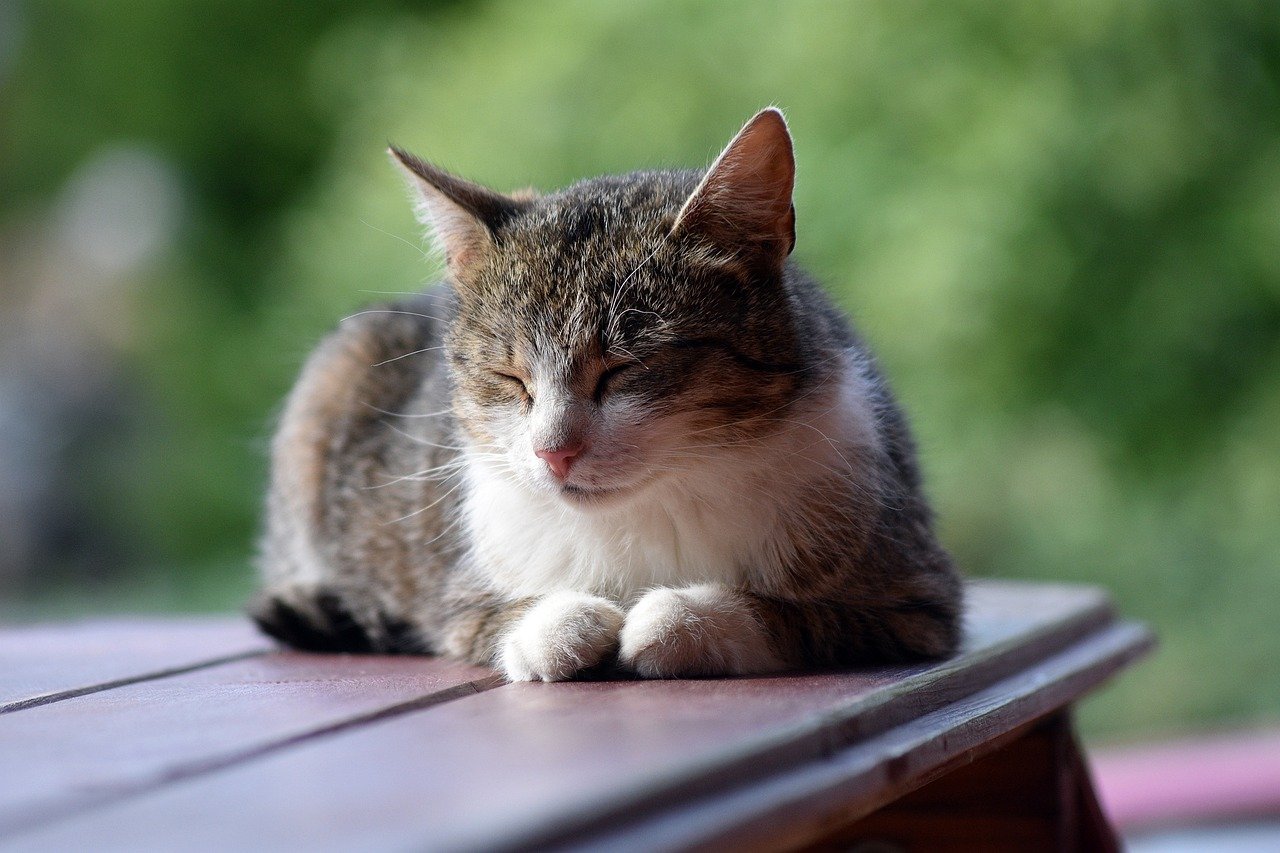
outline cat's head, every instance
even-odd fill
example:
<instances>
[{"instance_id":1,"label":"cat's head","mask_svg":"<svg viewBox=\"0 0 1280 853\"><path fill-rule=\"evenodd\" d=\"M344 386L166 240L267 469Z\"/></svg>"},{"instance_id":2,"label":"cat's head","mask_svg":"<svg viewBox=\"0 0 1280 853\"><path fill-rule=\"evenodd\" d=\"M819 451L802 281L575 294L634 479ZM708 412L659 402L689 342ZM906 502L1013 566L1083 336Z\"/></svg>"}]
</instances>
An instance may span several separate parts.
<instances>
[{"instance_id":1,"label":"cat's head","mask_svg":"<svg viewBox=\"0 0 1280 853\"><path fill-rule=\"evenodd\" d=\"M780 111L767 108L738 132L707 172L652 172L588 180L550 195L503 195L455 177L395 148L391 151L414 187L418 213L445 257L457 304L445 344L455 381L454 407L478 461L527 488L552 494L581 507L615 504L643 492L649 483L703 469L721 454L741 451L770 431L806 380L805 348L784 279L784 263L794 244L793 159L790 136Z\"/></svg>"}]
</instances>

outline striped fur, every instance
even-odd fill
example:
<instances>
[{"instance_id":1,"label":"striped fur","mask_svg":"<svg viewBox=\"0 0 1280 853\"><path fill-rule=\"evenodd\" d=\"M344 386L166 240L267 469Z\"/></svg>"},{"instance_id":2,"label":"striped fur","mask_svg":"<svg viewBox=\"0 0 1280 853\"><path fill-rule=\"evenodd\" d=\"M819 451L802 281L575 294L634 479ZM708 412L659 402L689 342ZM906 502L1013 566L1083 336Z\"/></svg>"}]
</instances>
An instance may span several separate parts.
<instances>
[{"instance_id":1,"label":"striped fur","mask_svg":"<svg viewBox=\"0 0 1280 853\"><path fill-rule=\"evenodd\" d=\"M500 667L513 679L558 679L612 665L646 677L753 673L789 668L913 660L948 654L958 644L961 585L951 560L936 540L907 425L872 356L822 291L787 258L795 238L791 141L780 113L767 109L751 121L707 172L654 172L593 179L545 196L503 197L397 151L420 213L449 262L447 278L419 298L372 308L348 320L312 355L286 405L273 448L262 564L265 585L252 613L271 635L303 648L436 653ZM578 447L567 476L560 480L534 451Z\"/></svg>"}]
</instances>

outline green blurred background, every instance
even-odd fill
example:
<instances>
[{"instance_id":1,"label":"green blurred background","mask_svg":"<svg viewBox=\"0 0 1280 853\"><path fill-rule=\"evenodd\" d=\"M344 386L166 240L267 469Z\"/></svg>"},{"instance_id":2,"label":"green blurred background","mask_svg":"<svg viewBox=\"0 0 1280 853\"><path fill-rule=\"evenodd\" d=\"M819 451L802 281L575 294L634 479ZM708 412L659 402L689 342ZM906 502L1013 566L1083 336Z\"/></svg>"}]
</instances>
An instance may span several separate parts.
<instances>
[{"instance_id":1,"label":"green blurred background","mask_svg":"<svg viewBox=\"0 0 1280 853\"><path fill-rule=\"evenodd\" d=\"M945 539L971 575L1095 582L1111 589L1123 611L1156 627L1163 649L1085 709L1086 732L1114 739L1280 720L1280 580L1280 13L1271 2L844 3L596 2L33 2L0 2L0 615L11 621L136 610L216 611L237 608L253 585L250 561L272 414L309 347L341 317L383 292L413 290L430 276L402 188L382 153L388 139L498 188L553 187L601 172L704 164L756 108L773 103L787 110L798 148L798 259L828 283L877 347L915 423Z\"/></svg>"}]
</instances>

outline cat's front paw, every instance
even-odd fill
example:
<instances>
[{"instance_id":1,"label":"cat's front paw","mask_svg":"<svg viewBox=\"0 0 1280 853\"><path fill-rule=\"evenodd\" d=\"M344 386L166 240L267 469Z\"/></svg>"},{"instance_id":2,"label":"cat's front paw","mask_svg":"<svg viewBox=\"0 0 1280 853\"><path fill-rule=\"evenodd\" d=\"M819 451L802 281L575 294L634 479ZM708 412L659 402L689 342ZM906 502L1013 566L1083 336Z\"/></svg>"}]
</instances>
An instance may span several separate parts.
<instances>
[{"instance_id":1,"label":"cat's front paw","mask_svg":"<svg viewBox=\"0 0 1280 853\"><path fill-rule=\"evenodd\" d=\"M578 672L596 665L617 648L619 632L623 625L624 613L607 599L576 592L564 591L551 594L542 599L520 618L502 643L500 661L504 673L510 681L555 681L569 678Z\"/></svg>"},{"instance_id":2,"label":"cat's front paw","mask_svg":"<svg viewBox=\"0 0 1280 853\"><path fill-rule=\"evenodd\" d=\"M621 633L619 660L624 666L647 678L765 673L785 668L783 662L773 651L766 631L738 595L720 585L708 584L680 589L660 588L646 593L629 612Z\"/></svg>"}]
</instances>

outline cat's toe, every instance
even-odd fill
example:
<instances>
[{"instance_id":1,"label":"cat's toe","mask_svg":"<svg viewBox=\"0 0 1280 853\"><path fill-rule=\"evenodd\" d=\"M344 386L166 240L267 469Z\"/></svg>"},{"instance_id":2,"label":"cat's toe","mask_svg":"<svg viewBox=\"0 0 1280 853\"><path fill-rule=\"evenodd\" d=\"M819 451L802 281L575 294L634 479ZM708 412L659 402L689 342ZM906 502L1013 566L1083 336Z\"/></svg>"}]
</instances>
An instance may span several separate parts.
<instances>
[{"instance_id":1,"label":"cat's toe","mask_svg":"<svg viewBox=\"0 0 1280 853\"><path fill-rule=\"evenodd\" d=\"M765 631L747 607L730 591L717 585L704 585L680 589L662 588L652 590L639 600L627 616L620 638L619 663L646 678L727 675L772 672L783 668L783 663L773 651Z\"/></svg>"},{"instance_id":2,"label":"cat's toe","mask_svg":"<svg viewBox=\"0 0 1280 853\"><path fill-rule=\"evenodd\" d=\"M512 681L555 681L569 678L579 671L595 666L616 649L624 618L623 612L609 600L586 594L566 591L551 594L541 600L521 618L503 641L500 660L505 675Z\"/></svg>"}]
</instances>

